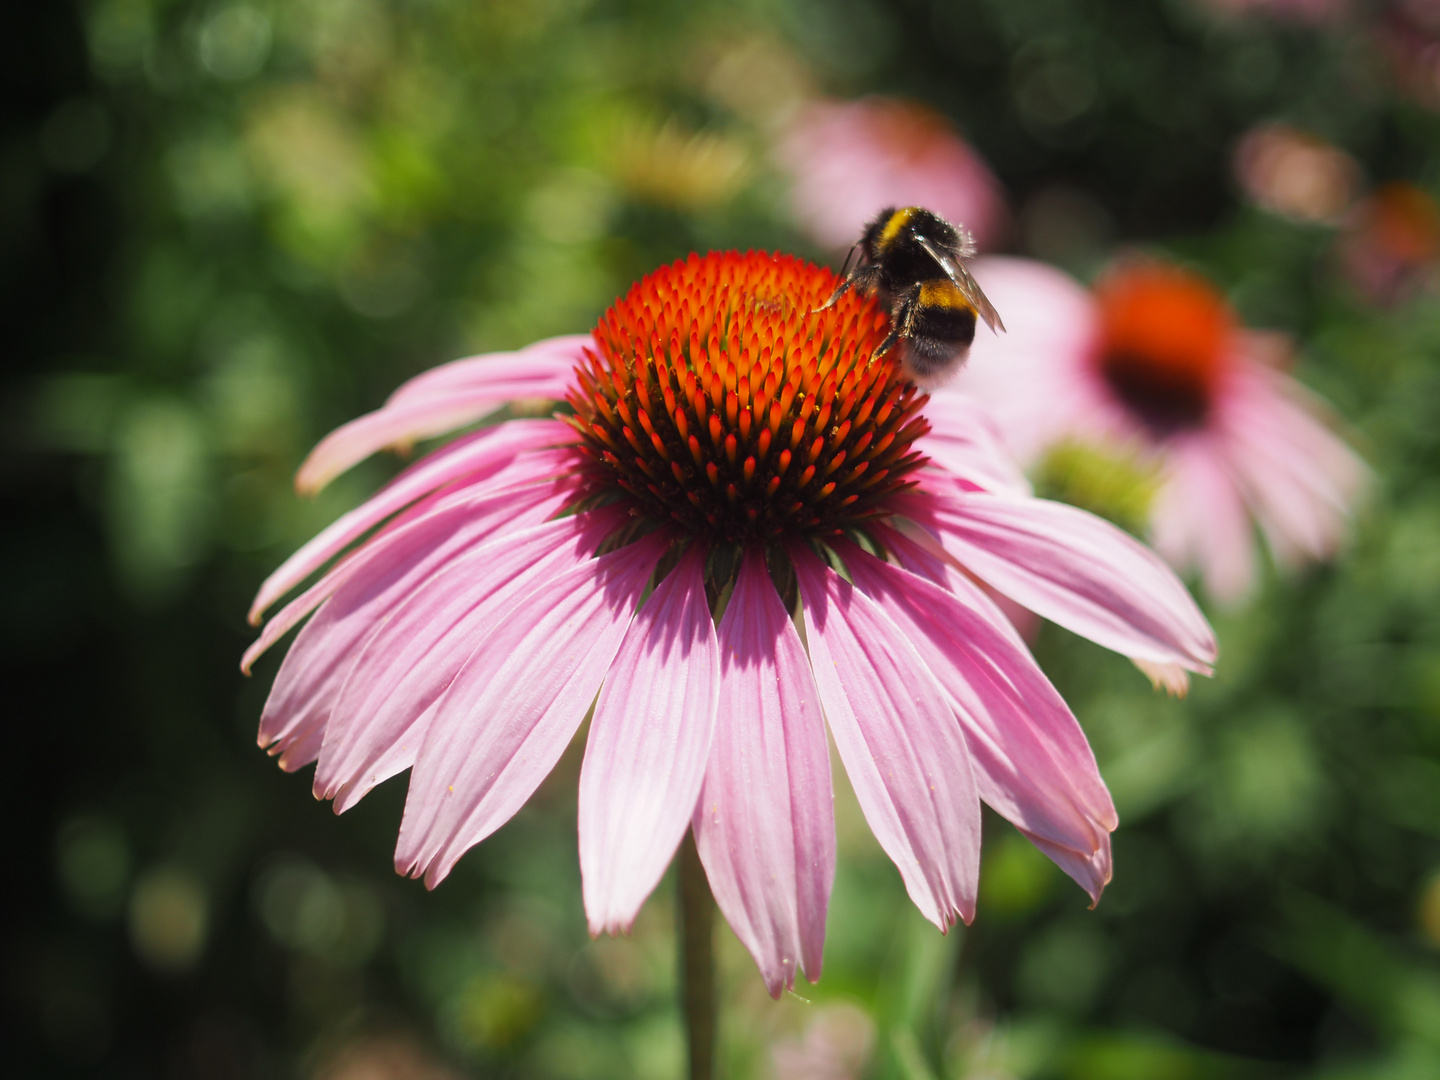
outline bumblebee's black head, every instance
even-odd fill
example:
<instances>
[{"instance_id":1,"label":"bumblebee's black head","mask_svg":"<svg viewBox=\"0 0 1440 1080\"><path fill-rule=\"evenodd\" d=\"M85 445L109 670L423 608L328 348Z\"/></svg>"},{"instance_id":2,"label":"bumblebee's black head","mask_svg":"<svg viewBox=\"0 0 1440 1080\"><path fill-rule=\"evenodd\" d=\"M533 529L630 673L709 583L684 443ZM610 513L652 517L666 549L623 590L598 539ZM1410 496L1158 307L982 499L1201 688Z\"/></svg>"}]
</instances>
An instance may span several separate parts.
<instances>
[{"instance_id":1,"label":"bumblebee's black head","mask_svg":"<svg viewBox=\"0 0 1440 1080\"><path fill-rule=\"evenodd\" d=\"M909 208L903 209L890 207L883 210L865 227L860 239L860 246L866 262L876 262L880 258L883 248L887 242L881 239L887 234L888 227L893 220L910 212Z\"/></svg>"}]
</instances>

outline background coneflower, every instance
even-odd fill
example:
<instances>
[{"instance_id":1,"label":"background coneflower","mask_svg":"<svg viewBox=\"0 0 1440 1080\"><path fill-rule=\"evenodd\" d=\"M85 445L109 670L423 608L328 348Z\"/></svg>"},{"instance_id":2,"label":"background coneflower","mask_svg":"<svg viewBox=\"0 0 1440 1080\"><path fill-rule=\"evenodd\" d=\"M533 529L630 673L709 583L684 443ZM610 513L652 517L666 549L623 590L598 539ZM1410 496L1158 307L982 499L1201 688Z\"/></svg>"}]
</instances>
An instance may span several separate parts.
<instances>
[{"instance_id":1,"label":"background coneflower","mask_svg":"<svg viewBox=\"0 0 1440 1080\"><path fill-rule=\"evenodd\" d=\"M1006 312L1007 336L977 340L968 369L947 392L936 397L931 410L940 413L954 394L980 401L993 414L1009 448L1024 462L1035 464L1047 453L1079 442L1104 448L1159 473L1144 521L1155 544L1178 568L1198 570L1213 597L1238 602L1252 590L1256 577L1253 530L1258 525L1281 564L1329 557L1341 541L1367 471L1359 459L1324 423L1324 406L1280 367L1289 346L1282 339L1244 329L1218 290L1193 272L1153 260L1123 263L1101 277L1092 293L1053 267L1021 260L987 259L976 265L976 275L995 304Z\"/></svg>"}]
</instances>

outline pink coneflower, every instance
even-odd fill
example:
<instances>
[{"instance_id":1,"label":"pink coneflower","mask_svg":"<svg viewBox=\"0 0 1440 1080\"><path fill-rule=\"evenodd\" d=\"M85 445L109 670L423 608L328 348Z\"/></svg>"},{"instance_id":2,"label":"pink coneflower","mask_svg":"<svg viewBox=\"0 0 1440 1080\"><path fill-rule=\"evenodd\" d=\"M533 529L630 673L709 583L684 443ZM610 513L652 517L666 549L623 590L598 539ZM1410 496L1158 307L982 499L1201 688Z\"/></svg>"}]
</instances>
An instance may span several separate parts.
<instances>
[{"instance_id":1,"label":"pink coneflower","mask_svg":"<svg viewBox=\"0 0 1440 1080\"><path fill-rule=\"evenodd\" d=\"M975 275L1007 320L1008 335L976 341L967 372L930 406L932 418L960 395L981 400L992 412L1012 453L1031 464L1053 448L1073 442L1106 446L1160 468L1159 488L1150 506L1149 525L1155 545L1176 567L1198 569L1210 593L1224 602L1247 595L1256 577L1253 523L1258 523L1277 559L1284 563L1333 554L1366 471L1359 459L1321 420L1321 403L1273 364L1289 354L1283 338L1242 329L1222 296L1203 278L1171 265L1140 261L1111 271L1092 293L1053 267L1024 260L994 258L975 263Z\"/></svg>"},{"instance_id":2,"label":"pink coneflower","mask_svg":"<svg viewBox=\"0 0 1440 1080\"><path fill-rule=\"evenodd\" d=\"M918 103L882 98L868 98L851 102L815 101L801 108L781 133L775 155L792 180L791 203L797 220L818 243L836 251L854 244L866 224L886 206L924 206L950 221L964 225L982 251L997 242L1006 227L1007 212L1001 186L981 157L961 139L947 118Z\"/></svg>"},{"instance_id":3,"label":"pink coneflower","mask_svg":"<svg viewBox=\"0 0 1440 1080\"><path fill-rule=\"evenodd\" d=\"M300 471L301 488L312 489L374 450L473 422L510 397L550 396L569 403L566 417L507 421L462 437L423 459L299 551L261 587L253 617L337 557L329 571L274 619L245 658L245 666L312 611L279 670L258 738L291 771L318 759L313 789L343 812L386 777L412 769L395 866L436 886L466 850L499 828L531 795L594 707L579 786L579 852L590 931L627 930L690 828L720 909L756 959L771 994L818 974L835 854L827 723L867 819L921 911L941 928L974 914L982 799L1008 817L1097 899L1109 877L1114 809L1079 725L1004 618L968 575L1102 644L1151 662L1205 672L1216 654L1211 631L1176 576L1149 550L1095 516L1030 497L981 422L962 409L929 430L920 393L873 351L887 331L884 310L852 293L822 312L837 277L785 256L715 254L666 266L633 287L588 336L547 341L517 353L458 361L411 380L380 409L327 436Z\"/></svg>"},{"instance_id":4,"label":"pink coneflower","mask_svg":"<svg viewBox=\"0 0 1440 1080\"><path fill-rule=\"evenodd\" d=\"M1266 123L1251 129L1238 141L1233 158L1233 173L1249 200L1262 208L1296 221L1336 224L1356 197L1362 181L1360 164L1348 153L1308 132L1280 123Z\"/></svg>"},{"instance_id":5,"label":"pink coneflower","mask_svg":"<svg viewBox=\"0 0 1440 1080\"><path fill-rule=\"evenodd\" d=\"M1396 182L1382 185L1363 200L1349 217L1339 245L1340 265L1354 287L1373 302L1390 306L1410 298L1434 281L1440 258L1440 209L1428 193L1410 183Z\"/></svg>"}]
</instances>

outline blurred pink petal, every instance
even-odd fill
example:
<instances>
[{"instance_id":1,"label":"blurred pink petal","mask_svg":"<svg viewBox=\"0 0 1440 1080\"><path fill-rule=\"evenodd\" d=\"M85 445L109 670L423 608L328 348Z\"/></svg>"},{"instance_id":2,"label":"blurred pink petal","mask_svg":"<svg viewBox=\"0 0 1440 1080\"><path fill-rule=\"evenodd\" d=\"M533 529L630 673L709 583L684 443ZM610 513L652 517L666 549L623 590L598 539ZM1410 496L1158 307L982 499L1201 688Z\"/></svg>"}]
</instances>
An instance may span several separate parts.
<instances>
[{"instance_id":1,"label":"blurred pink petal","mask_svg":"<svg viewBox=\"0 0 1440 1080\"><path fill-rule=\"evenodd\" d=\"M1256 568L1252 521L1224 456L1205 435L1175 441L1171 449L1167 481L1158 493L1152 510L1151 537L1157 551L1175 566L1197 566L1212 597L1229 604L1247 596L1254 587Z\"/></svg>"},{"instance_id":2,"label":"blurred pink petal","mask_svg":"<svg viewBox=\"0 0 1440 1080\"><path fill-rule=\"evenodd\" d=\"M772 1049L772 1059L776 1080L857 1080L870 1074L868 1067L874 1050L875 1025L866 1012L854 1005L842 1003L818 1006L802 1038L781 1040Z\"/></svg>"},{"instance_id":3,"label":"blurred pink petal","mask_svg":"<svg viewBox=\"0 0 1440 1080\"><path fill-rule=\"evenodd\" d=\"M579 783L579 847L585 905L591 934L627 932L645 899L655 887L688 828L699 795L712 742L720 692L719 649L705 591L703 569L705 550L697 544L656 588L631 625L609 671L595 707Z\"/></svg>"},{"instance_id":4,"label":"blurred pink petal","mask_svg":"<svg viewBox=\"0 0 1440 1080\"><path fill-rule=\"evenodd\" d=\"M721 694L713 746L693 824L697 847L720 910L755 959L772 997L794 987L797 969L813 984L820 977L826 912L834 874L835 845L829 751L817 693L801 639L772 584L759 548L748 549L734 591L719 627Z\"/></svg>"},{"instance_id":5,"label":"blurred pink petal","mask_svg":"<svg viewBox=\"0 0 1440 1080\"><path fill-rule=\"evenodd\" d=\"M946 118L922 105L899 100L874 97L849 102L817 101L801 108L782 133L774 154L792 180L791 204L800 223L821 246L841 251L856 242L864 225L885 207L921 205L969 231L982 251L997 242L1007 225L1007 214L1001 186L982 159L962 140Z\"/></svg>"},{"instance_id":6,"label":"blurred pink petal","mask_svg":"<svg viewBox=\"0 0 1440 1080\"><path fill-rule=\"evenodd\" d=\"M969 363L954 389L991 409L1010 450L1026 464L1036 463L1050 449L1076 440L1155 463L1161 485L1149 507L1149 527L1157 547L1179 570L1198 569L1210 594L1220 601L1237 602L1251 591L1255 578L1253 522L1260 525L1277 560L1284 564L1332 556L1343 541L1368 474L1359 457L1325 424L1326 407L1288 375L1275 369L1275 337L1244 331L1214 287L1192 273L1160 263L1138 262L1117 267L1090 293L1052 268L1016 259L978 260L973 271L993 301L1006 312L1008 335L977 338ZM1156 662L1163 657L1131 653Z\"/></svg>"}]
</instances>

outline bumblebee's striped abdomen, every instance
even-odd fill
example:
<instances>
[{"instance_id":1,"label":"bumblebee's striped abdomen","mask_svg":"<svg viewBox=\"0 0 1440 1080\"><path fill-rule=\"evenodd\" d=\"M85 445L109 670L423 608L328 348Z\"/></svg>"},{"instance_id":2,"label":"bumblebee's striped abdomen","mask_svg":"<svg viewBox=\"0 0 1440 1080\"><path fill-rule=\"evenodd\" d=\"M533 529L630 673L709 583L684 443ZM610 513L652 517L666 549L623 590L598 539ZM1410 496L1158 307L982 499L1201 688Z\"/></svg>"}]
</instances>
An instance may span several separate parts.
<instances>
[{"instance_id":1,"label":"bumblebee's striped abdomen","mask_svg":"<svg viewBox=\"0 0 1440 1080\"><path fill-rule=\"evenodd\" d=\"M974 339L977 317L976 310L956 287L947 280L928 281L922 284L912 323L912 332L916 337L923 336L959 346L968 346Z\"/></svg>"}]
</instances>

